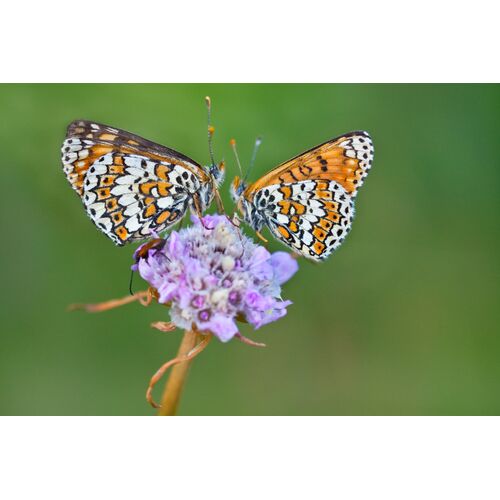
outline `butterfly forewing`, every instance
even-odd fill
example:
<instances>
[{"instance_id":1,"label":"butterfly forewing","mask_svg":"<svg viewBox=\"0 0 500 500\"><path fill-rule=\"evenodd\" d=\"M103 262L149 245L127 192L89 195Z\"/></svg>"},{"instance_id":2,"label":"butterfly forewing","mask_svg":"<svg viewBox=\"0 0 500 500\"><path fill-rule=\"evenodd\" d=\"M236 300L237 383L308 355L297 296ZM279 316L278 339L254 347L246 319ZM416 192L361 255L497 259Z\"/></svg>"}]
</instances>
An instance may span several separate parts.
<instances>
[{"instance_id":1,"label":"butterfly forewing","mask_svg":"<svg viewBox=\"0 0 500 500\"><path fill-rule=\"evenodd\" d=\"M316 147L283 163L271 171L246 189L248 193L254 193L260 188L267 185L299 182L305 180L333 180L340 184L350 196L355 197L358 189L362 184L372 164L374 151L373 145L370 135L363 131L357 131L338 137Z\"/></svg>"},{"instance_id":2,"label":"butterfly forewing","mask_svg":"<svg viewBox=\"0 0 500 500\"><path fill-rule=\"evenodd\" d=\"M111 144L117 147L125 148L125 151L138 153L142 152L146 152L157 159L169 161L173 159L183 162L192 167L202 168L199 164L187 156L179 152L162 145L155 143L137 135L123 130L94 122L78 120L73 122L68 126L67 133L67 138L79 139L82 140L86 139L96 143Z\"/></svg>"},{"instance_id":3,"label":"butterfly forewing","mask_svg":"<svg viewBox=\"0 0 500 500\"><path fill-rule=\"evenodd\" d=\"M82 199L88 214L98 228L119 245L132 241L145 239L153 232L160 232L179 221L186 212L189 202L199 190L201 184L207 182L208 178L202 167L185 155L127 132L104 125L83 121L75 121L68 128L67 137L62 146L62 156L63 168L70 183Z\"/></svg>"}]
</instances>

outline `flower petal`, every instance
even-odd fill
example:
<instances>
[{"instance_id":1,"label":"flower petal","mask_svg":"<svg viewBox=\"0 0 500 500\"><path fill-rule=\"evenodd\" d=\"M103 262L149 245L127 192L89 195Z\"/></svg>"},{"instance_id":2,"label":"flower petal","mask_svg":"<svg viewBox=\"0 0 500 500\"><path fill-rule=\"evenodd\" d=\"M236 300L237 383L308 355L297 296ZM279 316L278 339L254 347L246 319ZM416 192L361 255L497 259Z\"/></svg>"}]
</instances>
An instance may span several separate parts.
<instances>
[{"instance_id":1,"label":"flower petal","mask_svg":"<svg viewBox=\"0 0 500 500\"><path fill-rule=\"evenodd\" d=\"M199 324L199 328L202 330L208 330L218 337L222 342L226 342L232 339L237 332L238 334L238 329L236 324L233 318L227 316L222 314L214 314L207 322Z\"/></svg>"},{"instance_id":2,"label":"flower petal","mask_svg":"<svg viewBox=\"0 0 500 500\"><path fill-rule=\"evenodd\" d=\"M274 271L274 276L279 285L283 284L287 281L297 272L299 267L297 260L292 257L289 253L281 251L272 253L270 260Z\"/></svg>"}]
</instances>

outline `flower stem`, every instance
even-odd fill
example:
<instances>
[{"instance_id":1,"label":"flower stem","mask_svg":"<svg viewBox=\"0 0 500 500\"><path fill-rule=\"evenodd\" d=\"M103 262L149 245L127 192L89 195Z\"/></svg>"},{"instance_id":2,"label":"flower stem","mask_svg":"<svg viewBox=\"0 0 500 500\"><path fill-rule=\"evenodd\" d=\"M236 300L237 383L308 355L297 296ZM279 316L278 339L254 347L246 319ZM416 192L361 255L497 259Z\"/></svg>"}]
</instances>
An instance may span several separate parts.
<instances>
[{"instance_id":1,"label":"flower stem","mask_svg":"<svg viewBox=\"0 0 500 500\"><path fill-rule=\"evenodd\" d=\"M172 416L176 415L181 395L192 360L187 360L174 366L169 377L164 390L158 414L160 416ZM191 330L186 330L178 352L177 357L182 357L187 355L191 352L198 342L199 333L194 328Z\"/></svg>"}]
</instances>

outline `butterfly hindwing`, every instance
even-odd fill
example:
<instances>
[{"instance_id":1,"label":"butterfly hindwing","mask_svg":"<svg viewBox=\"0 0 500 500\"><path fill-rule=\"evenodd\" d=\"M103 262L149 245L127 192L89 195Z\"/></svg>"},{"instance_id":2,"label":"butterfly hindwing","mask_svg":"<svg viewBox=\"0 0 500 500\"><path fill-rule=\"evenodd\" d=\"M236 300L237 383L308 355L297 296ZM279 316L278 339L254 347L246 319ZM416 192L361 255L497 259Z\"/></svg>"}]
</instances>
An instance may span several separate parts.
<instances>
[{"instance_id":1,"label":"butterfly hindwing","mask_svg":"<svg viewBox=\"0 0 500 500\"><path fill-rule=\"evenodd\" d=\"M270 186L258 192L255 197L256 205L263 207L264 219L274 236L295 251L313 260L322 260L329 256L331 252L341 244L351 227L354 212L354 208L352 199L341 185L334 181L322 180L307 180L307 181Z\"/></svg>"},{"instance_id":2,"label":"butterfly hindwing","mask_svg":"<svg viewBox=\"0 0 500 500\"><path fill-rule=\"evenodd\" d=\"M199 181L193 173L178 165L161 163L139 155L126 155L118 153L108 153L93 163L87 173L83 189L83 201L89 216L97 226L119 246L129 241L146 239L153 231L159 233L176 223L185 215L190 198L196 194L200 187Z\"/></svg>"}]
</instances>

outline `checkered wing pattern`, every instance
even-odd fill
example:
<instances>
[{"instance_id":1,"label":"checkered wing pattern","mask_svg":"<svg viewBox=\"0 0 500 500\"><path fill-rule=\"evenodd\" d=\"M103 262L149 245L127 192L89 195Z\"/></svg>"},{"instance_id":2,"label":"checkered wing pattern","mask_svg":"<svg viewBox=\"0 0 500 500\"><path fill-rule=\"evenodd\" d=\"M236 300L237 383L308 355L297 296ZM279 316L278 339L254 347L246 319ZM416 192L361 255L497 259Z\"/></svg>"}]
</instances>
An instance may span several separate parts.
<instances>
[{"instance_id":1,"label":"checkered wing pattern","mask_svg":"<svg viewBox=\"0 0 500 500\"><path fill-rule=\"evenodd\" d=\"M295 251L313 260L322 260L329 256L343 241L350 230L354 213L354 205L352 199L341 185L334 181L318 180L319 181L309 180L297 183L288 183L268 187L258 192L255 198L257 206L265 207L264 212L264 219L274 236Z\"/></svg>"},{"instance_id":2,"label":"checkered wing pattern","mask_svg":"<svg viewBox=\"0 0 500 500\"><path fill-rule=\"evenodd\" d=\"M275 237L296 252L316 261L324 260L342 243L351 228L354 214L354 199L372 164L374 151L372 140L367 132L352 132L316 147L282 164L248 187L243 194L247 222L256 227L259 220L265 223Z\"/></svg>"},{"instance_id":3,"label":"checkered wing pattern","mask_svg":"<svg viewBox=\"0 0 500 500\"><path fill-rule=\"evenodd\" d=\"M154 232L160 232L179 221L184 215L192 199L197 196L201 185L209 180L202 167L185 155L122 130L91 122L77 121L68 126L67 136L62 147L62 158L63 168L69 182L81 198L88 214L97 227L118 245L147 238Z\"/></svg>"},{"instance_id":4,"label":"checkered wing pattern","mask_svg":"<svg viewBox=\"0 0 500 500\"><path fill-rule=\"evenodd\" d=\"M373 143L369 134L363 130L349 133L326 142L281 164L250 186L247 190L247 194L255 193L258 189L267 185L290 183L306 180L333 180L340 184L350 196L355 197L366 176L372 165L374 153Z\"/></svg>"}]
</instances>

